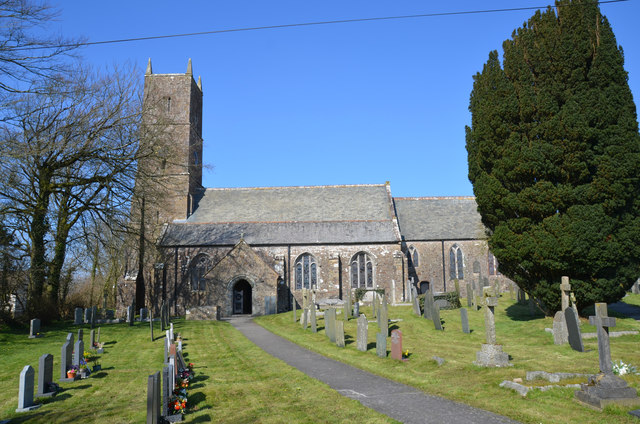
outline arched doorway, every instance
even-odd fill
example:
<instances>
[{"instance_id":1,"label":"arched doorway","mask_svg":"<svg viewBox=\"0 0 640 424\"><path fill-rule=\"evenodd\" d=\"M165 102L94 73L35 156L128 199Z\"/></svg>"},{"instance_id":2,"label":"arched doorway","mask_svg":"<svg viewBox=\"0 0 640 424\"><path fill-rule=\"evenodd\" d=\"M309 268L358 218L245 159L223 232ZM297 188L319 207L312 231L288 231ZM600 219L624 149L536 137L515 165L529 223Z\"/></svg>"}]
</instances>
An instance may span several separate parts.
<instances>
[{"instance_id":1,"label":"arched doorway","mask_svg":"<svg viewBox=\"0 0 640 424\"><path fill-rule=\"evenodd\" d=\"M233 307L232 305L233 314L252 314L252 289L250 284L246 280L242 279L236 282L233 287Z\"/></svg>"}]
</instances>

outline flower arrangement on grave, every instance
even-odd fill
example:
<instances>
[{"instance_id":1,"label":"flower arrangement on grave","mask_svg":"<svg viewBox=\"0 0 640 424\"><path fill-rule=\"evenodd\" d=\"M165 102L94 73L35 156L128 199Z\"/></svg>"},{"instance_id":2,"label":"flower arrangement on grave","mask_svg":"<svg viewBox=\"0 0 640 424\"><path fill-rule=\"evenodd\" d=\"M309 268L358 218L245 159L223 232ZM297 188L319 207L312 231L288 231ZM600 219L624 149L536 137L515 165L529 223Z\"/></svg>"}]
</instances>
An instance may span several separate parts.
<instances>
[{"instance_id":1,"label":"flower arrangement on grave","mask_svg":"<svg viewBox=\"0 0 640 424\"><path fill-rule=\"evenodd\" d=\"M640 375L640 374L635 366L628 364L624 363L624 362L620 360L616 362L614 360L613 364L612 369L613 367L613 373L616 375L624 375L629 374Z\"/></svg>"},{"instance_id":2,"label":"flower arrangement on grave","mask_svg":"<svg viewBox=\"0 0 640 424\"><path fill-rule=\"evenodd\" d=\"M185 413L187 401L186 390L184 394L175 394L170 398L169 405L170 410L172 414L183 414Z\"/></svg>"},{"instance_id":3,"label":"flower arrangement on grave","mask_svg":"<svg viewBox=\"0 0 640 424\"><path fill-rule=\"evenodd\" d=\"M74 365L68 370L67 371L67 378L73 379L76 376L77 370Z\"/></svg>"},{"instance_id":4,"label":"flower arrangement on grave","mask_svg":"<svg viewBox=\"0 0 640 424\"><path fill-rule=\"evenodd\" d=\"M186 409L188 395L187 390L189 386L189 382L193 379L194 375L193 369L194 363L189 363L185 369L179 369L177 378L176 379L176 386L174 389L173 395L170 399L169 404L170 412L173 414L184 414Z\"/></svg>"},{"instance_id":5,"label":"flower arrangement on grave","mask_svg":"<svg viewBox=\"0 0 640 424\"><path fill-rule=\"evenodd\" d=\"M402 358L409 358L410 354L410 353L409 349L406 349L406 350L402 352Z\"/></svg>"}]
</instances>

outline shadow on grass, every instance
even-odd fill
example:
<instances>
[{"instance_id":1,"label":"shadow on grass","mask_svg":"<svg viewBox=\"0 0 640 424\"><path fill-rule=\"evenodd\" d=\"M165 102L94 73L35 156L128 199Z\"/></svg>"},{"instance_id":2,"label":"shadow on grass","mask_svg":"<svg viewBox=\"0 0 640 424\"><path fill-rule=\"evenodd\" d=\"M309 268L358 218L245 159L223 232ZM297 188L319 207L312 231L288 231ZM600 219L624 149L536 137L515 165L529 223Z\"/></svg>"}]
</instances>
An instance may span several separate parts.
<instances>
[{"instance_id":1,"label":"shadow on grass","mask_svg":"<svg viewBox=\"0 0 640 424\"><path fill-rule=\"evenodd\" d=\"M210 416L208 415L203 415L205 416L200 416L192 420L189 421L192 423L199 423L208 422L212 422L212 420Z\"/></svg>"},{"instance_id":2,"label":"shadow on grass","mask_svg":"<svg viewBox=\"0 0 640 424\"><path fill-rule=\"evenodd\" d=\"M372 342L367 344L367 350L374 349L376 348L376 342Z\"/></svg>"},{"instance_id":3,"label":"shadow on grass","mask_svg":"<svg viewBox=\"0 0 640 424\"><path fill-rule=\"evenodd\" d=\"M529 321L544 318L544 314L537 309L532 316L530 309L528 305L521 305L515 304L506 308L505 312L510 319L514 321Z\"/></svg>"},{"instance_id":4,"label":"shadow on grass","mask_svg":"<svg viewBox=\"0 0 640 424\"><path fill-rule=\"evenodd\" d=\"M109 345L113 345L117 343L117 341L107 341L109 342L104 342L105 347L106 346Z\"/></svg>"},{"instance_id":5,"label":"shadow on grass","mask_svg":"<svg viewBox=\"0 0 640 424\"><path fill-rule=\"evenodd\" d=\"M64 393L65 389L60 390L55 396L48 398L42 398L41 400L43 405L56 402L63 401L67 399L71 398L71 394L67 393Z\"/></svg>"},{"instance_id":6,"label":"shadow on grass","mask_svg":"<svg viewBox=\"0 0 640 424\"><path fill-rule=\"evenodd\" d=\"M20 416L12 418L9 422L13 424L18 423L30 422L32 420L36 418L42 418L50 414L53 411L42 411L24 416ZM44 420L40 422L46 422L46 420Z\"/></svg>"},{"instance_id":7,"label":"shadow on grass","mask_svg":"<svg viewBox=\"0 0 640 424\"><path fill-rule=\"evenodd\" d=\"M394 330L399 329L399 326L395 324L391 325L389 328L389 332L393 331Z\"/></svg>"},{"instance_id":8,"label":"shadow on grass","mask_svg":"<svg viewBox=\"0 0 640 424\"><path fill-rule=\"evenodd\" d=\"M65 387L62 392L64 393L65 392L71 390L78 390L85 389L91 387L91 385L87 384L84 385L72 386Z\"/></svg>"},{"instance_id":9,"label":"shadow on grass","mask_svg":"<svg viewBox=\"0 0 640 424\"><path fill-rule=\"evenodd\" d=\"M206 400L206 396L205 394L201 392L197 392L190 396L189 397L189 403L194 406L198 407L198 410L207 409L199 406L199 405Z\"/></svg>"},{"instance_id":10,"label":"shadow on grass","mask_svg":"<svg viewBox=\"0 0 640 424\"><path fill-rule=\"evenodd\" d=\"M107 373L102 370L96 373L91 375L91 378L100 379L104 378L108 376L108 373Z\"/></svg>"}]
</instances>

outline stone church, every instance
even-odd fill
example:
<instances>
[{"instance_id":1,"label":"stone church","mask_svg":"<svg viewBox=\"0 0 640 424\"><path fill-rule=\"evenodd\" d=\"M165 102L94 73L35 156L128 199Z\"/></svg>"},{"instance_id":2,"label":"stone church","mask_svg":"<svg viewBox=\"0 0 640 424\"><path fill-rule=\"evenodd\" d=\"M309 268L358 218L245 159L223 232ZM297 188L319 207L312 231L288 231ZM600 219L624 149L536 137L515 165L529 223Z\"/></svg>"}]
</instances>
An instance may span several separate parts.
<instances>
[{"instance_id":1,"label":"stone church","mask_svg":"<svg viewBox=\"0 0 640 424\"><path fill-rule=\"evenodd\" d=\"M194 80L190 60L185 74L153 74L150 60L145 76L145 110L154 110L153 125L162 122L166 150L142 166L153 168L161 189L160 202L147 213L147 218L154 221L159 259L148 266L153 277L146 280L148 303L168 302L172 313L181 315L216 307L222 317L237 314L261 315L291 310L295 298L300 305L303 288L314 289L316 302L343 298L348 290L384 288L391 304L410 301L412 284L421 292L429 287L438 292L454 291L457 279L465 296L465 282L483 280L509 281L498 273L495 259L488 250L483 226L473 197L433 197L393 198L390 184L238 188L203 188L202 183L202 84ZM131 305L133 280L130 276L120 283L119 305Z\"/></svg>"}]
</instances>

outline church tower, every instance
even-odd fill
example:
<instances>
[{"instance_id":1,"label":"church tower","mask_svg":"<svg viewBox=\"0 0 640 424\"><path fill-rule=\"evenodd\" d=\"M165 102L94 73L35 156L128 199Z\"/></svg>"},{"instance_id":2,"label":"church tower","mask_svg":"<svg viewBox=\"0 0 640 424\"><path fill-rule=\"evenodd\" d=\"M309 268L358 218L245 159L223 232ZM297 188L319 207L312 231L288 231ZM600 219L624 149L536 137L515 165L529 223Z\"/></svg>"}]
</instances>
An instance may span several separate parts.
<instances>
[{"instance_id":1,"label":"church tower","mask_svg":"<svg viewBox=\"0 0 640 424\"><path fill-rule=\"evenodd\" d=\"M193 77L191 58L189 59L186 74L154 74L149 59L144 82L143 127L142 158L139 165L140 175L145 187L137 187L145 192L147 209L146 222L158 225L188 218L193 212L202 193L202 154L203 150L202 129L202 114L203 96L200 78L197 83Z\"/></svg>"}]
</instances>

